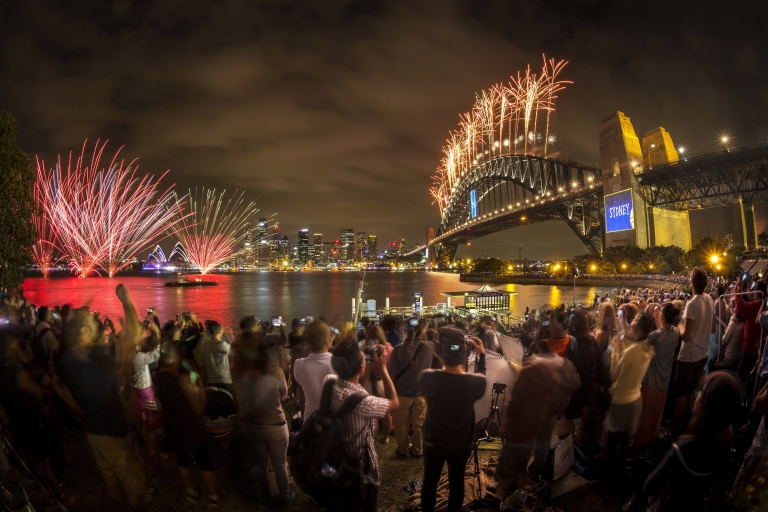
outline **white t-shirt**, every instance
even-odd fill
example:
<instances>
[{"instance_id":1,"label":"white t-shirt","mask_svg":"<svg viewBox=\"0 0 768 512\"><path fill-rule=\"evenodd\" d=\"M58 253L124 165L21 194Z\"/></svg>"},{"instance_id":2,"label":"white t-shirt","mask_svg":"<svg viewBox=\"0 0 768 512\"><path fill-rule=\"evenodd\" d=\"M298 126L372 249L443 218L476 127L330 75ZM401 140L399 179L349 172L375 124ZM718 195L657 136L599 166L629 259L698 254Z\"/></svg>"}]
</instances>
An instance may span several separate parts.
<instances>
[{"instance_id":1,"label":"white t-shirt","mask_svg":"<svg viewBox=\"0 0 768 512\"><path fill-rule=\"evenodd\" d=\"M324 377L330 374L335 374L331 364L332 354L328 352L321 354L311 354L307 357L296 360L294 366L294 377L297 383L302 387L305 398L305 404L304 417L306 418L319 407Z\"/></svg>"},{"instance_id":2,"label":"white t-shirt","mask_svg":"<svg viewBox=\"0 0 768 512\"><path fill-rule=\"evenodd\" d=\"M691 333L690 342L683 341L680 350L678 357L678 361L689 362L695 362L707 358L710 337L714 315L714 304L712 299L707 295L699 294L701 295L695 295L687 302L682 319L691 319L693 322L693 329Z\"/></svg>"}]
</instances>

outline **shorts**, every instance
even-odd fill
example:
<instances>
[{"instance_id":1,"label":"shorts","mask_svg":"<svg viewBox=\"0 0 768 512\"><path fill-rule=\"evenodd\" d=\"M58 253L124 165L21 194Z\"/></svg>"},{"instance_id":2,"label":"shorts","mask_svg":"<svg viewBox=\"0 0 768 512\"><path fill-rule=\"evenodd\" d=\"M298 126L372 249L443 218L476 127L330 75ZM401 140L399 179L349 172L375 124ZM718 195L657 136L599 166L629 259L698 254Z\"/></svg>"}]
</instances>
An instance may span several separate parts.
<instances>
[{"instance_id":1,"label":"shorts","mask_svg":"<svg viewBox=\"0 0 768 512\"><path fill-rule=\"evenodd\" d=\"M202 442L194 452L195 460L201 471L213 471L213 464L210 444L207 440ZM185 468L189 468L190 460L189 456L191 452L185 451L176 451L176 459L177 465Z\"/></svg>"},{"instance_id":2,"label":"shorts","mask_svg":"<svg viewBox=\"0 0 768 512\"><path fill-rule=\"evenodd\" d=\"M693 362L677 361L677 368L674 379L674 390L675 396L679 398L686 397L694 393L698 387L703 375L703 371L707 361L707 357L698 361Z\"/></svg>"}]
</instances>

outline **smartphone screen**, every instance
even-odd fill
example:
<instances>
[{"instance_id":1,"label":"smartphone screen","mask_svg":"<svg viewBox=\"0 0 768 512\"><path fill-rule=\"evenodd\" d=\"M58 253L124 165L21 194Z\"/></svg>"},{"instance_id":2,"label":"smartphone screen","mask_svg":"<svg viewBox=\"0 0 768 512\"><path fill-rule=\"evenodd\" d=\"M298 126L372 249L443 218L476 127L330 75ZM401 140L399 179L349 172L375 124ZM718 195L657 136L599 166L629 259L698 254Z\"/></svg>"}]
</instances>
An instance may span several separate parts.
<instances>
[{"instance_id":1,"label":"smartphone screen","mask_svg":"<svg viewBox=\"0 0 768 512\"><path fill-rule=\"evenodd\" d=\"M280 326L281 322L279 317L272 317L271 321L273 326Z\"/></svg>"}]
</instances>

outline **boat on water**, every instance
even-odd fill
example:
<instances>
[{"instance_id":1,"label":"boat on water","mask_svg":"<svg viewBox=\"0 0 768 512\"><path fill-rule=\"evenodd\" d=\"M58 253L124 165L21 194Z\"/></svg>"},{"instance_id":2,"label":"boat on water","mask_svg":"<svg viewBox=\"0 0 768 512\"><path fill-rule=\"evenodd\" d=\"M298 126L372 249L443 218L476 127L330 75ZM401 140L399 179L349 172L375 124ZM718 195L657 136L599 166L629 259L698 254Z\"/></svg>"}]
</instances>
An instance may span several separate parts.
<instances>
[{"instance_id":1,"label":"boat on water","mask_svg":"<svg viewBox=\"0 0 768 512\"><path fill-rule=\"evenodd\" d=\"M186 287L209 286L217 286L219 282L213 281L209 281L196 278L190 281L184 276L180 276L179 278L173 281L167 282L165 284L166 287Z\"/></svg>"}]
</instances>

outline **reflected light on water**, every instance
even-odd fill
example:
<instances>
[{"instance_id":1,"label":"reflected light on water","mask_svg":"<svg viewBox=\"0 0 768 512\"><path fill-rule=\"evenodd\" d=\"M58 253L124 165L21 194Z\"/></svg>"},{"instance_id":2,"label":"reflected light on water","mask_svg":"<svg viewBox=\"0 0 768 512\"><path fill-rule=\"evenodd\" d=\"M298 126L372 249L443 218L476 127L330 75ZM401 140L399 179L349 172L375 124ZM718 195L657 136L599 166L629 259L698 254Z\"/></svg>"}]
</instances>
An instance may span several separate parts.
<instances>
[{"instance_id":1,"label":"reflected light on water","mask_svg":"<svg viewBox=\"0 0 768 512\"><path fill-rule=\"evenodd\" d=\"M310 315L315 317L322 316L332 322L343 316L349 318L352 298L356 293L356 284L361 274L350 272L257 272L237 274L213 274L202 278L219 281L219 286L195 288L169 288L162 285L176 276L122 276L110 278L30 278L25 280L24 288L26 299L37 305L70 304L74 306L88 305L92 310L114 318L123 316L122 307L115 294L115 287L122 282L128 288L140 319L145 316L147 308L155 307L162 322L174 319L176 314L188 311L196 312L201 320L214 319L226 326L236 327L241 317L254 314L264 321L275 315L281 315L290 327L291 318ZM387 296L391 307L410 306L413 302L412 292L423 292L425 306L447 302L441 292L474 290L483 284L460 282L458 274L372 272L367 274L364 300L374 299L378 308L383 308ZM557 305L563 300L572 302L572 288L537 285L492 284L496 288L518 293L510 297L510 309L521 316L527 306L538 309L543 304ZM576 297L579 302L590 302L596 291L605 292L609 288L576 287Z\"/></svg>"}]
</instances>

